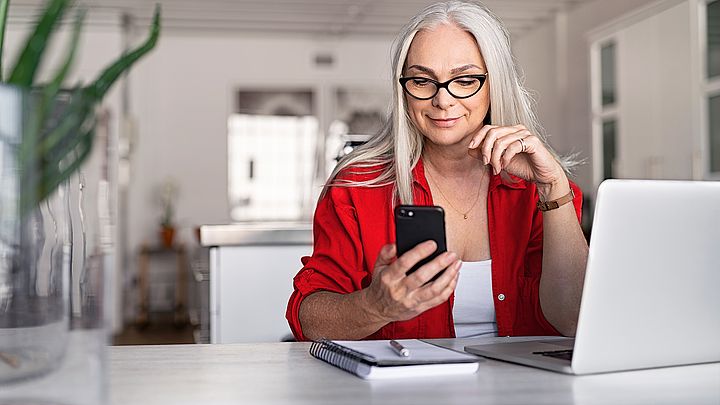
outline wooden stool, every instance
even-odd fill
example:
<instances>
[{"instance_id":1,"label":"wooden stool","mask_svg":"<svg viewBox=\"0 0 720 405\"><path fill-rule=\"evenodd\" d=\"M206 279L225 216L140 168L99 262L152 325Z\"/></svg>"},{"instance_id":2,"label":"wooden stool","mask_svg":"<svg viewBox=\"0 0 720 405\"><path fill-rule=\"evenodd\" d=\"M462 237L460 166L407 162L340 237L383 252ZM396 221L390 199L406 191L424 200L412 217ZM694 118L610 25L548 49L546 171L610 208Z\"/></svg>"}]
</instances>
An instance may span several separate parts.
<instances>
[{"instance_id":1,"label":"wooden stool","mask_svg":"<svg viewBox=\"0 0 720 405\"><path fill-rule=\"evenodd\" d=\"M186 325L188 319L186 302L187 294L187 266L186 251L184 245L178 244L169 248L161 246L154 246L142 245L139 254L139 276L138 280L139 292L139 311L135 321L138 327L146 327L149 323L149 265L151 256L156 256L172 254L177 256L177 278L175 286L173 313L173 322L175 326L180 327Z\"/></svg>"}]
</instances>

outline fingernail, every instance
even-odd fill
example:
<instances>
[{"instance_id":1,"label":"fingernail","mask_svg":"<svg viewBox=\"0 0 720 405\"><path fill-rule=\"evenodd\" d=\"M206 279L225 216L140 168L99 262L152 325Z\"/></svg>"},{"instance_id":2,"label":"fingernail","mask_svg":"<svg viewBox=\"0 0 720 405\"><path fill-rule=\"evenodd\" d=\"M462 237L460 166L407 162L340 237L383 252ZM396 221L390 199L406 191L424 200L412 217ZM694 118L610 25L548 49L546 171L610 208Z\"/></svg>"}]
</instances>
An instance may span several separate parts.
<instances>
[{"instance_id":1,"label":"fingernail","mask_svg":"<svg viewBox=\"0 0 720 405\"><path fill-rule=\"evenodd\" d=\"M498 168L493 167L493 171L495 175L498 175L500 171Z\"/></svg>"},{"instance_id":2,"label":"fingernail","mask_svg":"<svg viewBox=\"0 0 720 405\"><path fill-rule=\"evenodd\" d=\"M473 139L469 145L470 150L471 149L475 148L475 143L477 142Z\"/></svg>"},{"instance_id":3,"label":"fingernail","mask_svg":"<svg viewBox=\"0 0 720 405\"><path fill-rule=\"evenodd\" d=\"M487 156L483 156L483 161L485 165L489 164L489 158Z\"/></svg>"}]
</instances>

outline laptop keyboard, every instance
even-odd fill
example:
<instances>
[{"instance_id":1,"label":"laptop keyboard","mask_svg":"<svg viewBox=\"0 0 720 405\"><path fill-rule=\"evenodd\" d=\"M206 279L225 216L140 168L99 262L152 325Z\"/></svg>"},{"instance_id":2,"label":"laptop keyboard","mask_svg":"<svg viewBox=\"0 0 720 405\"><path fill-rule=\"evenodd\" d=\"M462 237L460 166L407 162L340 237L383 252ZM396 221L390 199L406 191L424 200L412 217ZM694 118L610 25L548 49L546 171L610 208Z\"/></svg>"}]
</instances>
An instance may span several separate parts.
<instances>
[{"instance_id":1,"label":"laptop keyboard","mask_svg":"<svg viewBox=\"0 0 720 405\"><path fill-rule=\"evenodd\" d=\"M533 354L567 360L571 362L573 354L573 349L567 350L544 351L533 352Z\"/></svg>"}]
</instances>

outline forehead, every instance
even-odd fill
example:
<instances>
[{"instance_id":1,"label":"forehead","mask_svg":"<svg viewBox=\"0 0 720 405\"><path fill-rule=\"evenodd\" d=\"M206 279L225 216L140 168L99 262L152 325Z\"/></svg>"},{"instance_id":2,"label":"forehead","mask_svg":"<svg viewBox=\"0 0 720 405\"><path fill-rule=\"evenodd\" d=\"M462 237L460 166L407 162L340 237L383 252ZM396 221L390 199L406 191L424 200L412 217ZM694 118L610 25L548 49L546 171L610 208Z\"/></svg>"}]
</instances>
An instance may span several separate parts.
<instances>
[{"instance_id":1,"label":"forehead","mask_svg":"<svg viewBox=\"0 0 720 405\"><path fill-rule=\"evenodd\" d=\"M455 67L470 64L485 67L484 61L474 37L468 32L454 25L448 24L442 24L435 27L418 31L413 40L408 51L406 66L419 65L431 68L437 72L447 71Z\"/></svg>"}]
</instances>

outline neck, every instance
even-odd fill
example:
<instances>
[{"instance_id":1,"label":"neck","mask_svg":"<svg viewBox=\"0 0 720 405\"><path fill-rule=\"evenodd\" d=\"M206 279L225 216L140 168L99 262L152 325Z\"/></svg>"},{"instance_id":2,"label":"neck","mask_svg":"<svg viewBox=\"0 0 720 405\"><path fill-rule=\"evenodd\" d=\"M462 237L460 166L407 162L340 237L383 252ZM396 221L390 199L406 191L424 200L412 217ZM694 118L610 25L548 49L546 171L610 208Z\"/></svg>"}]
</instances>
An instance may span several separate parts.
<instances>
[{"instance_id":1,"label":"neck","mask_svg":"<svg viewBox=\"0 0 720 405\"><path fill-rule=\"evenodd\" d=\"M460 145L460 148L452 147L439 147L428 142L423 149L422 157L426 167L431 166L433 173L437 173L443 177L447 178L458 177L466 177L487 170L481 162L468 154L467 149L464 145Z\"/></svg>"}]
</instances>

